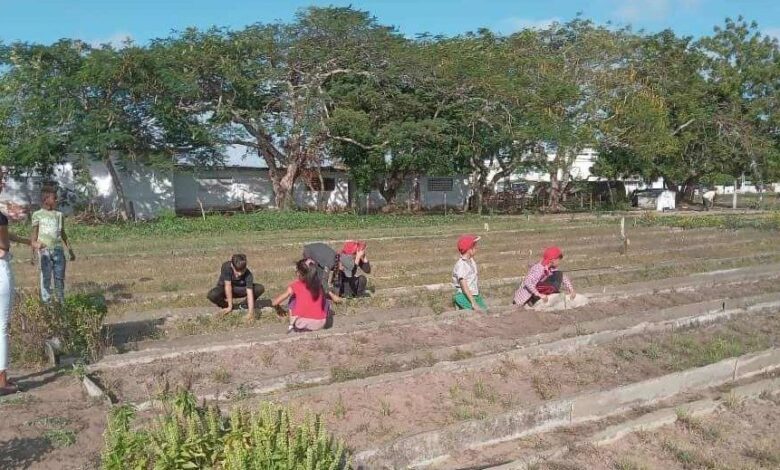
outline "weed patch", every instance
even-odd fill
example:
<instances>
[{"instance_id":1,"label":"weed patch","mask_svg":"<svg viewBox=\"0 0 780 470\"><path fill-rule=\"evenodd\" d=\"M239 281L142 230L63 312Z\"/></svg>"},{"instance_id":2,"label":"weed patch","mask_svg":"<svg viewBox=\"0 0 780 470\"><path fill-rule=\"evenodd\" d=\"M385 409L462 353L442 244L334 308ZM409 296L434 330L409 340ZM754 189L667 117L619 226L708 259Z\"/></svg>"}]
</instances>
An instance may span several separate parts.
<instances>
[{"instance_id":1,"label":"weed patch","mask_svg":"<svg viewBox=\"0 0 780 470\"><path fill-rule=\"evenodd\" d=\"M107 312L105 300L101 295L91 294L78 294L67 296L64 305L42 303L36 294L23 294L18 297L10 328L12 362L21 365L39 365L45 362L44 342L55 337L60 339L63 353L81 358L87 361L95 361L101 357L107 348L108 342L103 329L103 321Z\"/></svg>"},{"instance_id":2,"label":"weed patch","mask_svg":"<svg viewBox=\"0 0 780 470\"><path fill-rule=\"evenodd\" d=\"M248 468L273 468L278 469L319 468L342 469L350 468L343 444L330 437L317 416L307 418L302 423L294 423L289 410L265 402L252 412L235 406L227 419L223 417L216 406L199 406L193 394L182 392L165 402L164 410L151 425L139 428L135 423L134 411L128 406L116 407L111 411L105 436L105 445L102 455L103 470L117 470L129 468L222 468L226 470L236 470Z\"/></svg>"}]
</instances>

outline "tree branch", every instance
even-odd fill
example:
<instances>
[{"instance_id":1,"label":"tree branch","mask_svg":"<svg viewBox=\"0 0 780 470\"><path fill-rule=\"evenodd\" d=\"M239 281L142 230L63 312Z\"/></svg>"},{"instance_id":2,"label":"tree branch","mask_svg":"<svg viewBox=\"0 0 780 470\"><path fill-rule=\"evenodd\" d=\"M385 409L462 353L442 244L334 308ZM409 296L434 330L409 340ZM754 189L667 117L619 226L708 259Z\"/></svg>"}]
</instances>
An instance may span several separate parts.
<instances>
[{"instance_id":1,"label":"tree branch","mask_svg":"<svg viewBox=\"0 0 780 470\"><path fill-rule=\"evenodd\" d=\"M384 147L389 144L389 141L385 141L379 144L369 145L364 144L355 140L351 138L339 136L334 136L328 133L328 138L338 141L348 143L355 145L365 150L371 150Z\"/></svg>"}]
</instances>

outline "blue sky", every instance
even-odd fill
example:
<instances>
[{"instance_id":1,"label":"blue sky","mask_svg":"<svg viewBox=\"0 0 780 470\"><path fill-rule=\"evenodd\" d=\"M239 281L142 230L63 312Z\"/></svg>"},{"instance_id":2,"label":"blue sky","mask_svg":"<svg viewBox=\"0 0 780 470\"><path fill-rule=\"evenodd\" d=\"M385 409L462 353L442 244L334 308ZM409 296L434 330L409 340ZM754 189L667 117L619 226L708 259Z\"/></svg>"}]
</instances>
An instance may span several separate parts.
<instances>
[{"instance_id":1,"label":"blue sky","mask_svg":"<svg viewBox=\"0 0 780 470\"><path fill-rule=\"evenodd\" d=\"M707 34L727 16L735 17L740 14L749 19L758 21L762 31L780 38L780 0L514 0L414 0L381 1L377 0L319 1L201 0L0 0L0 40L7 42L18 40L49 43L62 37L79 38L92 43L119 41L128 36L141 44L151 38L165 36L172 30L192 26L205 27L216 25L238 28L249 23L291 19L297 9L310 5L349 5L372 12L382 23L396 26L408 36L423 32L440 33L451 35L484 27L505 32L528 26L543 25L555 20L566 20L581 12L587 17L601 23L609 21L654 31L670 27L681 34L697 36Z\"/></svg>"}]
</instances>

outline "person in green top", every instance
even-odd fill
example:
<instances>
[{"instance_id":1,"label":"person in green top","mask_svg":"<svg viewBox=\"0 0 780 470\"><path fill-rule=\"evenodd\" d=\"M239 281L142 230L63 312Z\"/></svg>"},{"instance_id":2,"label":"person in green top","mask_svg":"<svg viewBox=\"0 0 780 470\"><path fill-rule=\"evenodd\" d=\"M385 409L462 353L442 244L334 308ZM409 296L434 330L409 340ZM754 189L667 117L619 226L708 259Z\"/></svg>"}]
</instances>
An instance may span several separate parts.
<instances>
[{"instance_id":1,"label":"person in green top","mask_svg":"<svg viewBox=\"0 0 780 470\"><path fill-rule=\"evenodd\" d=\"M40 275L41 301L48 304L52 298L52 277L54 286L54 294L60 303L64 303L64 287L66 263L64 248L68 249L70 261L75 261L75 254L69 243L64 227L64 218L62 213L57 210L57 193L55 188L49 187L44 187L41 192L41 208L32 214L32 226L31 243L41 243L45 247L38 250Z\"/></svg>"}]
</instances>

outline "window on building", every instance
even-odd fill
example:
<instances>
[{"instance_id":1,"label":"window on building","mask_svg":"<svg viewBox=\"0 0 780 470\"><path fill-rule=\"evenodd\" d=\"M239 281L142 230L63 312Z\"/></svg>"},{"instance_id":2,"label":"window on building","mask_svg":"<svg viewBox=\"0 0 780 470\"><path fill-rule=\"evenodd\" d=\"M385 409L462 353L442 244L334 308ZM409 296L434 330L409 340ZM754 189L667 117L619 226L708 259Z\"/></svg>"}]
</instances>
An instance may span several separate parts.
<instances>
[{"instance_id":1,"label":"window on building","mask_svg":"<svg viewBox=\"0 0 780 470\"><path fill-rule=\"evenodd\" d=\"M310 190L319 192L320 191L335 191L336 185L336 181L335 177L323 177L322 180L325 188L321 189L319 177L315 175L310 178L308 187L309 186Z\"/></svg>"},{"instance_id":2,"label":"window on building","mask_svg":"<svg viewBox=\"0 0 780 470\"><path fill-rule=\"evenodd\" d=\"M454 183L453 178L443 177L433 177L427 179L427 191L432 192L448 192L453 190Z\"/></svg>"}]
</instances>

